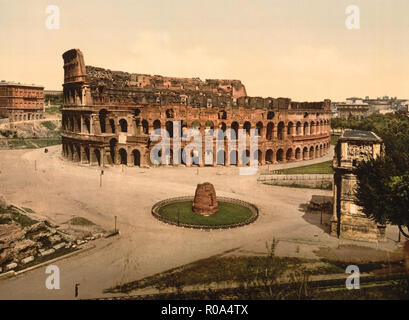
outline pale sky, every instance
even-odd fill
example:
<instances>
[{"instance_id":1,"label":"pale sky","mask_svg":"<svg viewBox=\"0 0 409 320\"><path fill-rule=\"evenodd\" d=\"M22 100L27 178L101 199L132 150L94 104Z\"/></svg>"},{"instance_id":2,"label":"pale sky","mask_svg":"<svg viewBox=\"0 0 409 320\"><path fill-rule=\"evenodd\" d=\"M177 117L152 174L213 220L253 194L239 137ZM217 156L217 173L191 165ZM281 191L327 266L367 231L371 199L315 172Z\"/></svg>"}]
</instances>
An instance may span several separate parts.
<instances>
[{"instance_id":1,"label":"pale sky","mask_svg":"<svg viewBox=\"0 0 409 320\"><path fill-rule=\"evenodd\" d=\"M63 75L62 53L73 48L78 48L84 53L85 64L122 71L170 76L231 79L240 79L245 85L249 96L288 97L295 101L314 101L328 98L335 101L341 101L350 96L375 97L386 95L409 99L409 0L397 0L202 0L92 0L0 0L0 80L14 81L44 85L48 89L62 89ZM348 30L345 25L347 5L356 4L360 10L360 30ZM60 30L48 30L45 25L47 15L45 11L48 5L57 5L60 9Z\"/></svg>"}]
</instances>

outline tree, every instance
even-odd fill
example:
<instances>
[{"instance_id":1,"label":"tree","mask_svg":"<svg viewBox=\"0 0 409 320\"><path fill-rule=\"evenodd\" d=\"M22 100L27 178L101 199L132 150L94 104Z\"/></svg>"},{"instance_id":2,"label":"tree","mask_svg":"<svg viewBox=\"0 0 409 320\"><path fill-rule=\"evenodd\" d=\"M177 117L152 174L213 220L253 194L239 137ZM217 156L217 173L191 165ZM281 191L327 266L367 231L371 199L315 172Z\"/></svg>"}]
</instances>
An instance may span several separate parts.
<instances>
[{"instance_id":1,"label":"tree","mask_svg":"<svg viewBox=\"0 0 409 320\"><path fill-rule=\"evenodd\" d=\"M356 203L363 208L363 212L370 218L379 223L388 223L399 226L401 225L406 226L409 230L409 121L408 117L401 115L390 115L386 116L376 115L365 119L358 124L356 129L372 131L379 135L382 138L385 145L385 155L359 164L355 171L358 180L356 196Z\"/></svg>"}]
</instances>

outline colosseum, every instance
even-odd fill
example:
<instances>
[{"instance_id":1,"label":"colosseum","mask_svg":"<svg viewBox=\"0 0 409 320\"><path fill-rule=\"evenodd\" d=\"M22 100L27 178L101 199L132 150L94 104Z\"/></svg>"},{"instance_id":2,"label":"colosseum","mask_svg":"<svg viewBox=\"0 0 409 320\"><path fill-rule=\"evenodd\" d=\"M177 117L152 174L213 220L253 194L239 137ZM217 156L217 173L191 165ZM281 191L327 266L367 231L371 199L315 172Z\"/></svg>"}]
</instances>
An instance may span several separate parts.
<instances>
[{"instance_id":1,"label":"colosseum","mask_svg":"<svg viewBox=\"0 0 409 320\"><path fill-rule=\"evenodd\" d=\"M62 148L63 156L72 161L99 166L121 164L129 166L152 166L150 152L155 145L151 138L152 131L160 128L169 131L170 143L173 144L172 132L175 121L179 121L183 132L186 128L197 128L204 138L206 129L219 129L237 134L238 129L244 129L247 134L252 129L257 129L258 139L257 157L259 165L273 164L306 160L324 156L329 151L330 141L330 99L319 102L294 102L287 98L264 98L247 96L245 86L238 80L207 80L203 81L198 78L179 78L122 72L85 65L82 52L76 48L63 53L64 67L64 104L62 108ZM232 165L243 166L245 162L238 155L237 150L226 149L217 152L203 153L197 165L202 166ZM167 162L161 162L167 165L173 165L173 153ZM188 142L182 142L178 152L182 152ZM194 163L181 163L189 167ZM226 142L229 137L222 137Z\"/></svg>"}]
</instances>

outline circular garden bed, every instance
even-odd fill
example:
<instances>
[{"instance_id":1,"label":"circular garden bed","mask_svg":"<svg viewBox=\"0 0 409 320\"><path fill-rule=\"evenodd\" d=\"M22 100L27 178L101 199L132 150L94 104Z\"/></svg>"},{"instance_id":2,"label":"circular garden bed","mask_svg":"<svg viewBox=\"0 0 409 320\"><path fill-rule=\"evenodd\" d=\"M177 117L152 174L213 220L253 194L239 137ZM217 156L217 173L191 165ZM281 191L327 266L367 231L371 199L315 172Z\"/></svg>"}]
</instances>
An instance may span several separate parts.
<instances>
[{"instance_id":1,"label":"circular garden bed","mask_svg":"<svg viewBox=\"0 0 409 320\"><path fill-rule=\"evenodd\" d=\"M258 211L257 207L249 203L239 200L230 198L220 197L217 198L219 210L214 214L206 216L192 211L192 207L193 197L181 197L163 200L157 203L153 206L152 211L153 216L162 221L170 224L189 228L212 229L232 228L246 225L255 221L258 216Z\"/></svg>"}]
</instances>

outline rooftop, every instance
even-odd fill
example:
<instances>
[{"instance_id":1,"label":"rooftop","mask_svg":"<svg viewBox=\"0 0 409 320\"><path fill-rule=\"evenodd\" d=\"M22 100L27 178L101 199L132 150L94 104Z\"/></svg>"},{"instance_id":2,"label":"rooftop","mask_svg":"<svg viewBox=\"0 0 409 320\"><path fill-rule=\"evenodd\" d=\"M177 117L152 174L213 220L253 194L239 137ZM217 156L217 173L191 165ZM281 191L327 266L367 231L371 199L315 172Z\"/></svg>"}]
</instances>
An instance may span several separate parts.
<instances>
[{"instance_id":1,"label":"rooftop","mask_svg":"<svg viewBox=\"0 0 409 320\"><path fill-rule=\"evenodd\" d=\"M346 141L347 140L354 140L365 141L376 142L380 142L383 140L374 133L370 131L353 130L347 129L349 130L345 130L343 134L340 138L340 140Z\"/></svg>"},{"instance_id":2,"label":"rooftop","mask_svg":"<svg viewBox=\"0 0 409 320\"><path fill-rule=\"evenodd\" d=\"M16 86L27 87L44 88L43 86L34 84L23 84L19 82L15 82L2 80L0 82L0 86Z\"/></svg>"}]
</instances>

